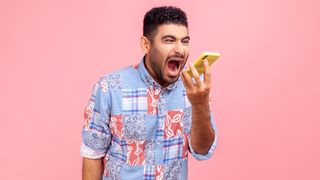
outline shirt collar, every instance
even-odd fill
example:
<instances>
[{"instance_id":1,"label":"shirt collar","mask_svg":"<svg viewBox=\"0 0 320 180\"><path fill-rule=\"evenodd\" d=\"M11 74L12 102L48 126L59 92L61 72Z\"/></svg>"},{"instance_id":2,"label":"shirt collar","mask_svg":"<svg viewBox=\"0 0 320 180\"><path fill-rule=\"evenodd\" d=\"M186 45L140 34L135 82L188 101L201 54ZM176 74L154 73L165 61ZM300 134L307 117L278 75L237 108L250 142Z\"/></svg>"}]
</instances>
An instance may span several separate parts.
<instances>
[{"instance_id":1,"label":"shirt collar","mask_svg":"<svg viewBox=\"0 0 320 180\"><path fill-rule=\"evenodd\" d=\"M176 88L181 81L181 77L179 76L178 80L173 83L169 84L167 87L163 88L162 87L160 84L153 79L147 70L145 66L144 60L144 56L138 66L138 72L140 77L147 87L152 88L163 90L172 90Z\"/></svg>"}]
</instances>

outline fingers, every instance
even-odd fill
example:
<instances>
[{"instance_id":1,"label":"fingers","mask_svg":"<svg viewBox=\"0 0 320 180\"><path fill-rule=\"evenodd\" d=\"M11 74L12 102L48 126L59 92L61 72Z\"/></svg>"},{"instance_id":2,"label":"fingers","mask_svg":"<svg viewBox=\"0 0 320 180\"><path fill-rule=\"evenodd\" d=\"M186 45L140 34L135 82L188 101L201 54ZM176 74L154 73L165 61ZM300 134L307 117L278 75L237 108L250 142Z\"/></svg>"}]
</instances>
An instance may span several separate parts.
<instances>
[{"instance_id":1,"label":"fingers","mask_svg":"<svg viewBox=\"0 0 320 180\"><path fill-rule=\"evenodd\" d=\"M182 81L185 87L188 92L193 91L194 91L194 85L190 76L187 72L183 71L182 74Z\"/></svg>"},{"instance_id":2,"label":"fingers","mask_svg":"<svg viewBox=\"0 0 320 180\"><path fill-rule=\"evenodd\" d=\"M192 63L190 63L190 66L191 72L195 80L195 85L199 88L203 88L204 84L201 80L200 77L199 73L198 72Z\"/></svg>"},{"instance_id":3,"label":"fingers","mask_svg":"<svg viewBox=\"0 0 320 180\"><path fill-rule=\"evenodd\" d=\"M183 71L182 74L182 80L184 85L189 92L194 92L199 90L201 91L206 90L210 90L211 82L211 76L210 67L207 59L206 58L203 62L204 68L204 81L202 81L198 72L194 66L194 65L190 63L190 69L193 77L195 81L193 81L191 76L186 72Z\"/></svg>"},{"instance_id":4,"label":"fingers","mask_svg":"<svg viewBox=\"0 0 320 180\"><path fill-rule=\"evenodd\" d=\"M203 63L204 63L204 83L206 87L210 87L211 83L211 76L210 67L208 62L206 58Z\"/></svg>"}]
</instances>

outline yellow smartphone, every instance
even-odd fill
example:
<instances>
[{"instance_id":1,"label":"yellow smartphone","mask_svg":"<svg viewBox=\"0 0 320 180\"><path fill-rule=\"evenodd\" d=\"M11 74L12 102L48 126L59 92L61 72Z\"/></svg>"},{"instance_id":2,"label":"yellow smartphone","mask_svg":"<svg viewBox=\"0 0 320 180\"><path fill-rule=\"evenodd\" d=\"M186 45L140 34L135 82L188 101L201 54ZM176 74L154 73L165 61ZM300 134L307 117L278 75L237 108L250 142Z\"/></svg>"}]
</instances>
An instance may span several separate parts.
<instances>
[{"instance_id":1,"label":"yellow smartphone","mask_svg":"<svg viewBox=\"0 0 320 180\"><path fill-rule=\"evenodd\" d=\"M199 58L195 61L194 62L193 64L194 66L197 70L199 74L205 73L204 72L204 65L203 63L204 59L207 59L209 66L215 62L220 56L220 53L208 52L203 52ZM193 77L190 66L187 70L186 70L188 74L192 77Z\"/></svg>"}]
</instances>

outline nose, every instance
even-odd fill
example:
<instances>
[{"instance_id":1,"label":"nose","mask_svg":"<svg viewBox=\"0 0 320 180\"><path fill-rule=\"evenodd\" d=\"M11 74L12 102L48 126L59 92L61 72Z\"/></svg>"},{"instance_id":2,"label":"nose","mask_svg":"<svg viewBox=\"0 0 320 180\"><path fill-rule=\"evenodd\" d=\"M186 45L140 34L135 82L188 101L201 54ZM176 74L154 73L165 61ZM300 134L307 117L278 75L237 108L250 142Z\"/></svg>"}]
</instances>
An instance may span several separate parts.
<instances>
[{"instance_id":1,"label":"nose","mask_svg":"<svg viewBox=\"0 0 320 180\"><path fill-rule=\"evenodd\" d=\"M184 54L184 50L182 45L181 42L177 42L175 48L174 49L175 53L180 55L183 56Z\"/></svg>"}]
</instances>

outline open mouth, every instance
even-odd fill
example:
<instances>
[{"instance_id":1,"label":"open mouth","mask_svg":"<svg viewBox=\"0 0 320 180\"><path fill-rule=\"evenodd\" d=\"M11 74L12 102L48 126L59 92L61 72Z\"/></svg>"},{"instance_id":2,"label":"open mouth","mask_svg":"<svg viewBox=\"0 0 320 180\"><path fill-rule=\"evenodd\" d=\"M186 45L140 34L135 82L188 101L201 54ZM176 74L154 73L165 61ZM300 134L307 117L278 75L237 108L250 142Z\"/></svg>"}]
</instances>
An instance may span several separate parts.
<instances>
[{"instance_id":1,"label":"open mouth","mask_svg":"<svg viewBox=\"0 0 320 180\"><path fill-rule=\"evenodd\" d=\"M183 60L179 59L170 59L168 62L168 66L169 70L174 71L178 71L180 68L182 64Z\"/></svg>"}]
</instances>

